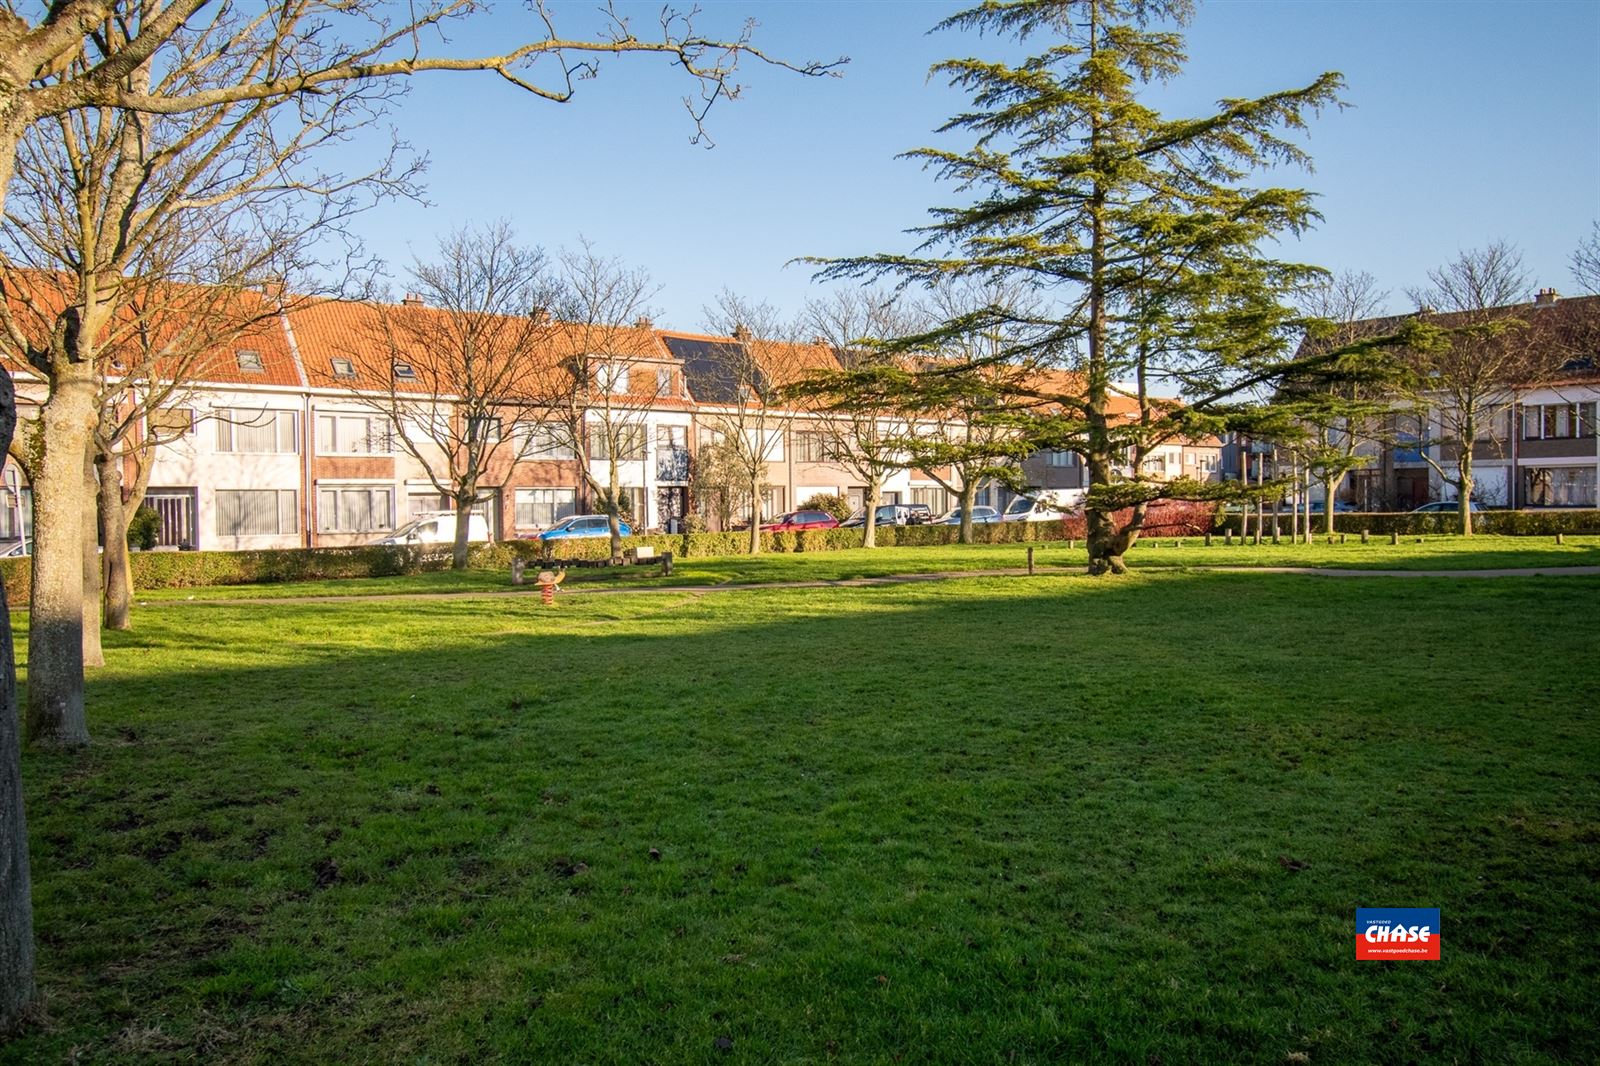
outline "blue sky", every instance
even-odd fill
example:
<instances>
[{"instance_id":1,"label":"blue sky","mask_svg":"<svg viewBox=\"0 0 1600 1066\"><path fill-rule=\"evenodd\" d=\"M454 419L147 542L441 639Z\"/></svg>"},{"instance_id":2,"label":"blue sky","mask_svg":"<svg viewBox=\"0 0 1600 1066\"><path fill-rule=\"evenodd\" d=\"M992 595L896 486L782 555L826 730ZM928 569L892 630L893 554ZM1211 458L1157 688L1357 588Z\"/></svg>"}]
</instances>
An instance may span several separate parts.
<instances>
[{"instance_id":1,"label":"blue sky","mask_svg":"<svg viewBox=\"0 0 1600 1066\"><path fill-rule=\"evenodd\" d=\"M692 127L679 101L692 86L660 59L610 58L567 106L540 102L487 75L421 77L392 118L404 137L429 154L428 205L389 204L355 220L372 253L391 261L397 289L413 253L427 257L437 236L459 225L508 218L524 241L553 250L585 235L603 252L647 269L662 288L653 301L660 323L692 330L704 321L702 309L724 287L791 311L820 290L793 257L861 254L909 247L904 231L953 195L896 153L934 141L930 132L965 100L925 75L931 63L953 55L993 56L1005 46L991 38L926 31L957 4L918 0L890 2L703 0L698 29L731 36L746 16L758 19L757 44L790 59L851 57L840 79L807 79L750 65L743 98L716 106L708 120L716 148L691 145ZM1280 171L1271 180L1317 191L1326 222L1287 253L1325 268L1370 270L1392 294L1392 310L1408 308L1403 289L1461 249L1502 237L1520 245L1536 284L1572 290L1567 258L1600 213L1600 2L1323 2L1319 0L1217 0L1202 4L1187 32L1190 62L1183 77L1148 98L1169 115L1203 112L1222 96L1252 96L1305 84L1327 69L1344 72L1350 109L1322 114L1305 140L1316 172ZM521 7L508 4L453 38L456 50L491 47L515 36ZM554 1L562 33L591 32L595 4ZM660 6L618 3L645 34Z\"/></svg>"}]
</instances>

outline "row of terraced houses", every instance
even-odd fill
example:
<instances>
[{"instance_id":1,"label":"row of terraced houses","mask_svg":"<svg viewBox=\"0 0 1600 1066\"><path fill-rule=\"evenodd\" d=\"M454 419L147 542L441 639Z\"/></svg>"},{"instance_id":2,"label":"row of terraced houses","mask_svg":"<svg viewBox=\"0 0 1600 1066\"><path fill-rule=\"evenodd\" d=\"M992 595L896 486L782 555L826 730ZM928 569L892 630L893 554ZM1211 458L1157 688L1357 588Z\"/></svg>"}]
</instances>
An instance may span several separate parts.
<instances>
[{"instance_id":1,"label":"row of terraced houses","mask_svg":"<svg viewBox=\"0 0 1600 1066\"><path fill-rule=\"evenodd\" d=\"M419 514L451 507L420 464L396 445L391 427L364 397L397 387L423 398L427 383L405 361L385 360L391 381L375 380L368 363L354 357L383 305L325 300L272 315L207 364L201 381L155 418L163 435L149 479L147 502L161 517L160 545L225 550L365 544ZM735 401L715 371L716 353L748 343L744 336L714 337L662 329L644 319L606 335L627 357L624 370L597 385L640 402L620 471L638 528L677 531L698 503L690 497L695 452L725 424L707 416ZM1600 377L1594 361L1573 360L1562 378L1525 391L1478 445L1480 483L1495 503L1523 506L1594 506L1600 449L1596 432ZM573 448L533 424L496 427L496 432L529 434L485 472L480 507L498 538L524 537L575 513L593 510L580 463L603 479L606 455L598 434ZM860 507L866 490L850 467L831 460L816 415L786 420L769 447L763 510L767 516L791 509L818 493L838 493ZM1408 506L1444 495L1438 477L1423 460L1419 444L1384 448L1373 464L1342 482L1336 495L1361 507ZM1249 446L1211 439L1169 444L1149 456L1144 470L1155 477L1237 478L1251 463ZM1086 474L1076 455L1062 451L1038 453L1022 463L1027 484L1069 496L1084 489ZM937 514L955 502L931 472L904 468L887 476L882 502L924 503ZM8 463L0 505L0 541L25 537L30 523L26 478ZM1536 309L1569 317L1600 315L1600 297L1556 302L1553 296ZM801 368L836 368L832 351L820 343L791 347ZM19 417L28 419L39 385L18 373ZM1011 493L993 484L980 491L978 504L1003 508Z\"/></svg>"},{"instance_id":2,"label":"row of terraced houses","mask_svg":"<svg viewBox=\"0 0 1600 1066\"><path fill-rule=\"evenodd\" d=\"M151 416L160 436L145 501L161 516L160 547L221 550L369 543L420 513L451 509L426 467L398 444L392 425L371 400L394 389L422 407L431 403L425 353L402 359L370 351L385 314L401 305L324 301L299 303L245 331L228 350L208 356L180 400ZM717 355L750 342L743 336L717 337L660 329L646 319L599 332L611 352L597 352L595 387L627 405L630 429L619 449L619 474L637 528L679 531L693 508L690 477L698 448L726 429L726 420L707 416L738 402L717 370ZM496 449L482 477L479 509L498 538L521 538L595 506L579 464L606 481L608 433L589 432L578 443L533 419L493 427L511 446ZM828 458L837 435L823 432L815 416L785 418L768 446L764 517L792 509L818 493L840 494L859 507L867 494L858 472ZM950 494L925 470L890 471L881 487L882 503L925 503L935 514L952 505ZM30 534L30 493L23 472L8 462L0 508L0 540L15 541ZM1029 458L1023 466L1035 486L1081 491L1086 477L1075 455L1051 451ZM1217 468L1221 442L1171 447L1159 460L1201 475ZM786 346L790 370L839 368L830 348L816 343ZM16 367L20 420L36 417L40 383ZM997 486L984 486L977 502L1002 508L1012 495ZM560 359L560 323L551 328L547 363Z\"/></svg>"}]
</instances>

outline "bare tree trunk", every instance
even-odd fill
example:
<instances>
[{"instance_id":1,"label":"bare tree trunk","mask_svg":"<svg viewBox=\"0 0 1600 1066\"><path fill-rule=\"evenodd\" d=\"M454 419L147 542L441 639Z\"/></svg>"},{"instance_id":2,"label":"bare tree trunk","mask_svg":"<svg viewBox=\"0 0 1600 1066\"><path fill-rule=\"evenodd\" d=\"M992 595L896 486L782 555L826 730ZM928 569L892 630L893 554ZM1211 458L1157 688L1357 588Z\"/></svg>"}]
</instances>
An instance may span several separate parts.
<instances>
[{"instance_id":1,"label":"bare tree trunk","mask_svg":"<svg viewBox=\"0 0 1600 1066\"><path fill-rule=\"evenodd\" d=\"M760 494L761 482L760 478L753 478L750 483L750 554L755 555L761 553L761 498Z\"/></svg>"},{"instance_id":2,"label":"bare tree trunk","mask_svg":"<svg viewBox=\"0 0 1600 1066\"><path fill-rule=\"evenodd\" d=\"M29 859L21 777L15 662L8 600L0 583L0 1037L12 1029L34 998L34 956ZM0 456L7 452L15 426L15 399L10 375L0 368Z\"/></svg>"},{"instance_id":3,"label":"bare tree trunk","mask_svg":"<svg viewBox=\"0 0 1600 1066\"><path fill-rule=\"evenodd\" d=\"M959 541L963 544L972 544L974 540L974 526L972 512L977 489L976 483L970 479L963 482L958 498L961 515L959 531Z\"/></svg>"},{"instance_id":4,"label":"bare tree trunk","mask_svg":"<svg viewBox=\"0 0 1600 1066\"><path fill-rule=\"evenodd\" d=\"M1474 477L1472 465L1471 447L1469 443L1463 450L1458 460L1459 518L1462 535L1469 537L1474 534L1471 501L1474 488Z\"/></svg>"},{"instance_id":5,"label":"bare tree trunk","mask_svg":"<svg viewBox=\"0 0 1600 1066\"><path fill-rule=\"evenodd\" d=\"M875 476L868 480L863 529L862 548L876 548L876 513L881 497L881 480Z\"/></svg>"},{"instance_id":6,"label":"bare tree trunk","mask_svg":"<svg viewBox=\"0 0 1600 1066\"><path fill-rule=\"evenodd\" d=\"M1325 514L1324 523L1326 534L1331 537L1335 532L1335 514L1333 494L1335 490L1333 478L1325 476L1322 480L1324 491Z\"/></svg>"},{"instance_id":7,"label":"bare tree trunk","mask_svg":"<svg viewBox=\"0 0 1600 1066\"><path fill-rule=\"evenodd\" d=\"M474 485L470 490L459 491L454 501L456 517L452 557L452 569L458 571L467 570L470 536L472 509L476 502L476 490Z\"/></svg>"},{"instance_id":8,"label":"bare tree trunk","mask_svg":"<svg viewBox=\"0 0 1600 1066\"><path fill-rule=\"evenodd\" d=\"M96 385L89 364L69 362L57 374L54 388L27 443L34 454L35 530L30 617L27 731L29 743L59 747L83 746L89 742L84 705L83 621L84 617L84 462L96 413Z\"/></svg>"},{"instance_id":9,"label":"bare tree trunk","mask_svg":"<svg viewBox=\"0 0 1600 1066\"><path fill-rule=\"evenodd\" d=\"M1301 533L1301 469L1297 458L1291 458L1290 464L1291 470L1291 493L1290 497L1291 517L1291 542L1296 544L1300 543Z\"/></svg>"},{"instance_id":10,"label":"bare tree trunk","mask_svg":"<svg viewBox=\"0 0 1600 1066\"><path fill-rule=\"evenodd\" d=\"M620 493L621 488L617 460L613 457L608 463L608 488L609 494L608 519L611 563L619 565L622 561L622 551L620 523L621 498Z\"/></svg>"},{"instance_id":11,"label":"bare tree trunk","mask_svg":"<svg viewBox=\"0 0 1600 1066\"><path fill-rule=\"evenodd\" d=\"M131 601L132 585L127 533L129 513L125 508L122 493L120 457L110 451L99 451L96 456L99 490L99 526L103 547L104 625L115 630L131 629Z\"/></svg>"},{"instance_id":12,"label":"bare tree trunk","mask_svg":"<svg viewBox=\"0 0 1600 1066\"><path fill-rule=\"evenodd\" d=\"M84 453L82 463L82 492L80 503L83 508L81 558L83 573L83 619L82 640L84 666L89 667L105 666L101 639L102 597L102 565L98 542L98 503L99 491L95 468L95 449L91 444Z\"/></svg>"}]
</instances>

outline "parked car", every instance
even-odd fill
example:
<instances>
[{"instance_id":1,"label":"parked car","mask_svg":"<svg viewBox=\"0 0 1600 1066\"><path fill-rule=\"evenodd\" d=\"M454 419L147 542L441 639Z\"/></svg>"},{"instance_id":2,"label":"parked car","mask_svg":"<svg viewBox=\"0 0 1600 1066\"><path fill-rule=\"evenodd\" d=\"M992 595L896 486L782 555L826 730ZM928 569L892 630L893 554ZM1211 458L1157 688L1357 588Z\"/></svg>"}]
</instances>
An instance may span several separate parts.
<instances>
[{"instance_id":1,"label":"parked car","mask_svg":"<svg viewBox=\"0 0 1600 1066\"><path fill-rule=\"evenodd\" d=\"M1000 521L1000 514L995 508L984 506L973 506L972 511L972 523L977 524L987 524ZM936 524L959 525L961 521L961 508L957 507L945 513L934 520Z\"/></svg>"},{"instance_id":2,"label":"parked car","mask_svg":"<svg viewBox=\"0 0 1600 1066\"><path fill-rule=\"evenodd\" d=\"M1059 521L1068 515L1068 505L1064 501L1048 496L1018 496L1012 500L1001 517L1001 521Z\"/></svg>"},{"instance_id":3,"label":"parked car","mask_svg":"<svg viewBox=\"0 0 1600 1066\"><path fill-rule=\"evenodd\" d=\"M908 505L896 504L888 504L877 507L875 517L875 526L900 526L913 524L911 518L911 509ZM840 528L859 528L865 524L865 509L855 512L840 524Z\"/></svg>"},{"instance_id":4,"label":"parked car","mask_svg":"<svg viewBox=\"0 0 1600 1066\"><path fill-rule=\"evenodd\" d=\"M378 545L423 544L453 544L455 540L457 519L456 512L426 512L399 527L392 533L371 543ZM482 515L474 514L469 516L468 539L473 542L485 542L490 539L489 530L486 520Z\"/></svg>"},{"instance_id":5,"label":"parked car","mask_svg":"<svg viewBox=\"0 0 1600 1066\"><path fill-rule=\"evenodd\" d=\"M813 529L824 529L835 528L840 525L839 520L827 512L818 510L799 510L779 515L770 522L762 525L762 530L768 532L783 532Z\"/></svg>"},{"instance_id":6,"label":"parked car","mask_svg":"<svg viewBox=\"0 0 1600 1066\"><path fill-rule=\"evenodd\" d=\"M1448 501L1434 501L1413 509L1410 513L1436 513L1459 514L1459 502L1454 500ZM1474 514L1479 513L1482 509L1476 501L1469 501L1469 512Z\"/></svg>"},{"instance_id":7,"label":"parked car","mask_svg":"<svg viewBox=\"0 0 1600 1066\"><path fill-rule=\"evenodd\" d=\"M0 558L19 558L31 556L31 541L19 541L0 552Z\"/></svg>"},{"instance_id":8,"label":"parked car","mask_svg":"<svg viewBox=\"0 0 1600 1066\"><path fill-rule=\"evenodd\" d=\"M1334 513L1352 513L1356 511L1355 504L1340 500L1335 500L1333 507ZM1312 514L1324 514L1324 500L1311 501L1309 508Z\"/></svg>"},{"instance_id":9,"label":"parked car","mask_svg":"<svg viewBox=\"0 0 1600 1066\"><path fill-rule=\"evenodd\" d=\"M575 515L567 518L531 538L543 541L550 541L576 538L610 536L609 518L604 515ZM631 535L631 527L625 520L619 524L620 535L625 536Z\"/></svg>"}]
</instances>

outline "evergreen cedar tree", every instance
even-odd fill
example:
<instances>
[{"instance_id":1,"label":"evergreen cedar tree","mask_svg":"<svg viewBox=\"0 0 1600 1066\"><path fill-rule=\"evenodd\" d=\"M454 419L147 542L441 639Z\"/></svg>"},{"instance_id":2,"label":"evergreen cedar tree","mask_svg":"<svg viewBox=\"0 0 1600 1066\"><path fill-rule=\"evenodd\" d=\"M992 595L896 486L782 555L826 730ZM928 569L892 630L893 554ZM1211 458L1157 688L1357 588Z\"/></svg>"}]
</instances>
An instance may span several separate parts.
<instances>
[{"instance_id":1,"label":"evergreen cedar tree","mask_svg":"<svg viewBox=\"0 0 1600 1066\"><path fill-rule=\"evenodd\" d=\"M1295 358L1293 341L1311 324L1290 306L1290 297L1323 272L1270 256L1264 246L1302 231L1320 219L1307 190L1251 185L1249 179L1274 165L1309 166L1307 154L1292 141L1313 114L1337 103L1342 77L1326 72L1304 86L1254 99L1225 99L1213 114L1170 120L1139 102L1145 88L1178 75L1186 58L1178 31L1193 13L1188 0L998 0L955 14L938 25L1040 45L1034 55L1014 63L973 58L946 60L932 70L971 96L971 106L939 129L973 138L966 151L920 148L906 152L966 196L960 205L932 208L915 253L818 260L821 279L893 280L902 290L962 279L1023 286L1040 305L1021 315L1000 304L945 318L911 334L869 340L885 356L914 356L972 349L965 339L985 331L1006 337L1001 349L978 359L938 360L931 365L884 360L808 382L809 391L847 403L852 395L892 393L907 406L936 406L945 395L988 393L984 375L993 365L1070 367L1068 390L1016 382L993 400L993 419L1007 419L1036 444L1082 455L1090 477L1086 511L1090 574L1121 574L1153 500L1235 497L1247 490L1183 479L1159 483L1140 474L1145 456L1160 442L1233 430L1279 436L1299 432L1289 410L1257 400L1288 373L1304 379L1337 365L1349 375L1380 342ZM1113 416L1118 394L1136 401L1136 417ZM1182 406L1153 399L1157 388L1184 396Z\"/></svg>"}]
</instances>

